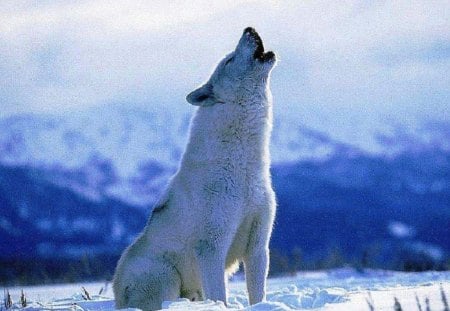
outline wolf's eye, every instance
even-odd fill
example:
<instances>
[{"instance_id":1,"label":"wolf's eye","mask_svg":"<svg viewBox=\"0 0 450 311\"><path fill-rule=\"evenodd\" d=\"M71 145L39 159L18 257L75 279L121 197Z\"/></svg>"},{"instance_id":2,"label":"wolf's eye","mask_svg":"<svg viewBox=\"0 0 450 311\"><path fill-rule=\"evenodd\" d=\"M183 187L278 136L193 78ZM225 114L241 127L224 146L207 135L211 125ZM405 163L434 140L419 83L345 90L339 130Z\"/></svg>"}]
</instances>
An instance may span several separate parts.
<instances>
[{"instance_id":1,"label":"wolf's eye","mask_svg":"<svg viewBox=\"0 0 450 311\"><path fill-rule=\"evenodd\" d=\"M230 58L226 61L225 66L229 63L235 58L233 57Z\"/></svg>"}]
</instances>

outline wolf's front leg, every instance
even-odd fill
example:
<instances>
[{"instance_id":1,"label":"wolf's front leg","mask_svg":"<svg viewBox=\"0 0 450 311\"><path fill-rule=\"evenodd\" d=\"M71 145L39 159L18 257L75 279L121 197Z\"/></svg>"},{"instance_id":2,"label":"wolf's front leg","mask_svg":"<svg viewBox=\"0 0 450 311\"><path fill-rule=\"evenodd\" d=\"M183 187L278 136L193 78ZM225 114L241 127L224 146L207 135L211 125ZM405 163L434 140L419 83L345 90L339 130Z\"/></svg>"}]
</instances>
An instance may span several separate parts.
<instances>
[{"instance_id":1,"label":"wolf's front leg","mask_svg":"<svg viewBox=\"0 0 450 311\"><path fill-rule=\"evenodd\" d=\"M196 252L202 283L204 295L204 299L210 299L216 301L223 301L226 305L226 294L225 271L225 256L223 256L219 249L207 241L200 241L196 248Z\"/></svg>"},{"instance_id":2,"label":"wolf's front leg","mask_svg":"<svg viewBox=\"0 0 450 311\"><path fill-rule=\"evenodd\" d=\"M266 290L266 280L268 272L268 268L269 256L268 250L259 250L250 255L244 259L245 273L247 288L249 296L249 304L252 305L260 302L265 300Z\"/></svg>"},{"instance_id":3,"label":"wolf's front leg","mask_svg":"<svg viewBox=\"0 0 450 311\"><path fill-rule=\"evenodd\" d=\"M268 274L269 262L269 258L268 239L271 234L267 232L268 228L265 229L260 222L255 221L252 227L252 231L250 234L250 238L247 253L244 258L245 274L250 306L265 300L266 290L266 279Z\"/></svg>"}]
</instances>

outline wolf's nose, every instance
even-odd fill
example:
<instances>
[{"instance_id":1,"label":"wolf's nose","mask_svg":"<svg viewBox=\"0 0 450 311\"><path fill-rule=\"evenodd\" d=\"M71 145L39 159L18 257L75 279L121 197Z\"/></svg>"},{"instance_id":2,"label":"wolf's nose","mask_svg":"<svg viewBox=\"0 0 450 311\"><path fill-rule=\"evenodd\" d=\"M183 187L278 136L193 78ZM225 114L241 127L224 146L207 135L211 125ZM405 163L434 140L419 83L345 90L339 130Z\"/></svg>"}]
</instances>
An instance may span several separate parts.
<instances>
[{"instance_id":1,"label":"wolf's nose","mask_svg":"<svg viewBox=\"0 0 450 311\"><path fill-rule=\"evenodd\" d=\"M248 27L244 29L244 34L247 33L254 34L256 32L254 28L252 27Z\"/></svg>"}]
</instances>

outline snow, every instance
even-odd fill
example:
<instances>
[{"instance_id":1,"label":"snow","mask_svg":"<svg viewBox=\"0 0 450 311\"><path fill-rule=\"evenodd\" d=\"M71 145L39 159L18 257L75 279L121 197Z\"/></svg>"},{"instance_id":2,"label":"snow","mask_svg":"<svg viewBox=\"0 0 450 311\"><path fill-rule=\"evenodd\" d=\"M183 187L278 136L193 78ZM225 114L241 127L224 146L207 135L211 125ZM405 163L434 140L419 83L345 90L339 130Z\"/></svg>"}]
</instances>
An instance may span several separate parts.
<instances>
[{"instance_id":1,"label":"snow","mask_svg":"<svg viewBox=\"0 0 450 311\"><path fill-rule=\"evenodd\" d=\"M415 231L412 227L404 223L397 221L391 221L388 226L388 231L389 231L391 235L397 238L407 238L414 237L416 232Z\"/></svg>"},{"instance_id":2,"label":"snow","mask_svg":"<svg viewBox=\"0 0 450 311\"><path fill-rule=\"evenodd\" d=\"M444 251L438 246L431 244L420 242L414 242L409 246L418 254L426 254L432 258L433 260L438 261L444 260Z\"/></svg>"},{"instance_id":3,"label":"snow","mask_svg":"<svg viewBox=\"0 0 450 311\"><path fill-rule=\"evenodd\" d=\"M441 288L448 298L450 294L450 272L432 272L410 273L375 270L369 270L362 272L345 268L336 270L312 272L300 272L290 277L272 278L268 280L268 292L266 301L253 306L248 306L244 280L234 280L229 282L229 294L227 307L221 302L208 301L192 302L186 299L179 299L175 301L167 301L162 304L162 310L190 310L199 311L208 310L212 311L219 310L274 311L297 310L370 310L369 303L374 306L374 310L394 310L394 298L398 300L404 310L418 310L417 299L424 310L428 298L431 310L445 310L441 294ZM109 283L90 283L88 284L69 284L46 286L24 287L9 288L16 310L22 289L25 293L28 303L27 310L114 310L114 301L111 287ZM86 300L83 287L87 290L92 300Z\"/></svg>"}]
</instances>

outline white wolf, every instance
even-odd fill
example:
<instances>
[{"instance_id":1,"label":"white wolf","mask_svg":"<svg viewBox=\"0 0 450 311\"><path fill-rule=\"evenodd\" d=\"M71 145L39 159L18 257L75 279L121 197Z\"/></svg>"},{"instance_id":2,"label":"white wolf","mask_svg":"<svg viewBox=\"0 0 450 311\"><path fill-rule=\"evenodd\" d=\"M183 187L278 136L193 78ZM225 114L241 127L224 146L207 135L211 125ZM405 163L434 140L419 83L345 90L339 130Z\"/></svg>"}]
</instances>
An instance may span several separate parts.
<instances>
[{"instance_id":1,"label":"white wolf","mask_svg":"<svg viewBox=\"0 0 450 311\"><path fill-rule=\"evenodd\" d=\"M240 262L244 263L250 305L265 300L265 284L268 271L269 252L268 247L276 209L275 195L272 189L270 171L269 141L272 124L272 104L269 86L269 75L276 62L274 52L264 52L263 43L254 29L249 27L245 29L236 49L220 62L208 82L187 96L188 102L199 107L191 123L190 137L179 168L153 212L142 234L124 251L116 269L113 285L117 308L136 307L145 310L159 309L163 301L183 297L193 300L211 299L226 302L226 284L228 274L234 272Z\"/></svg>"}]
</instances>

